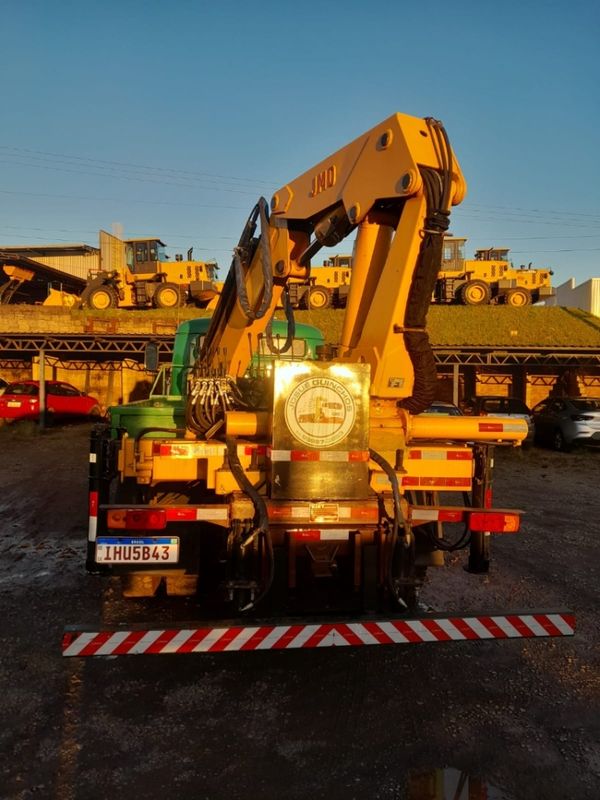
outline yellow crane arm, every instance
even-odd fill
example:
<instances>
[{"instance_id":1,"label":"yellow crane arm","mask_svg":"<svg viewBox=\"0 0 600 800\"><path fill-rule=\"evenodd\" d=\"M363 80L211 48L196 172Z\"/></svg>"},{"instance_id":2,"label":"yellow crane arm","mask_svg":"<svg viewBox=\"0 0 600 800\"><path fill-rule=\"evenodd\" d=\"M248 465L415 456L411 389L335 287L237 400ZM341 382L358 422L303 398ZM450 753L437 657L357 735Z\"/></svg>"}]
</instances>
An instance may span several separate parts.
<instances>
[{"instance_id":1,"label":"yellow crane arm","mask_svg":"<svg viewBox=\"0 0 600 800\"><path fill-rule=\"evenodd\" d=\"M432 359L425 330L425 319L441 258L443 234L447 228L450 207L461 202L466 192L465 181L441 123L396 113L274 193L269 213L264 203L254 211L243 235L206 339L203 357L205 370L234 376L244 374L259 336L265 329L290 277L309 277L310 259L321 247L335 246L357 228L352 276L341 342L336 343L338 360L370 363L372 376L371 397L406 399L406 409L418 414L433 398L424 383L431 380ZM254 234L261 220L260 237Z\"/></svg>"}]
</instances>

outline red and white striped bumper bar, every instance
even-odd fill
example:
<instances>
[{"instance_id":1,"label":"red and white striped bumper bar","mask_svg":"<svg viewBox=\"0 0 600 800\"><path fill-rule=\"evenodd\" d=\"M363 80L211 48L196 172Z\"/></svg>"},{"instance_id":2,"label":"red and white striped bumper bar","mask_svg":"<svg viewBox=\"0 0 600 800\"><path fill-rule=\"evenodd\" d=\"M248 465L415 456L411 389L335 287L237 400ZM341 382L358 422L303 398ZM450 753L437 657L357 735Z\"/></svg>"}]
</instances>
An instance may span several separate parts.
<instances>
[{"instance_id":1,"label":"red and white striped bumper bar","mask_svg":"<svg viewBox=\"0 0 600 800\"><path fill-rule=\"evenodd\" d=\"M62 656L80 656L154 655L313 648L320 647L410 644L500 639L538 638L572 636L575 631L575 616L569 611L523 613L502 615L450 616L436 615L410 619L389 618L356 622L328 622L267 625L231 625L219 624L166 629L139 628L127 630L95 631L67 628L63 636Z\"/></svg>"}]
</instances>

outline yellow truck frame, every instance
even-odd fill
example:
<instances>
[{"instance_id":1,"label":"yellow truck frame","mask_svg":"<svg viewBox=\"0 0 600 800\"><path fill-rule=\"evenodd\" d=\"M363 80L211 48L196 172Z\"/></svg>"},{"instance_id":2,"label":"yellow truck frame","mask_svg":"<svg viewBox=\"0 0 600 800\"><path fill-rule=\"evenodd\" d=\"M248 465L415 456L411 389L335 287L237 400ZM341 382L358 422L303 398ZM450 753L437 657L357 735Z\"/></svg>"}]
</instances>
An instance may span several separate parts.
<instances>
[{"instance_id":1,"label":"yellow truck frame","mask_svg":"<svg viewBox=\"0 0 600 800\"><path fill-rule=\"evenodd\" d=\"M427 568L442 565L445 552L468 548L470 573L488 571L491 533L514 534L519 528L520 511L492 507L493 448L499 444L518 445L527 433L525 422L506 418L421 416L436 395L436 370L426 328L426 317L441 258L451 208L465 197L466 184L441 122L395 114L275 192L269 204L261 198L248 218L212 319L189 376L185 402L185 427L165 428L151 422L129 433L122 413L118 430L109 425L94 431L90 451L90 512L87 568L92 573L121 578L125 596L152 596L162 584L168 594L197 594L202 616L221 621L151 632L68 630L63 643L64 655L176 652L403 643L572 634L574 622L569 611L493 617L422 616L417 601ZM340 340L319 347L316 362L275 360L267 374L249 373L278 304L285 301L290 280L310 278L310 261L322 247L334 247L356 230L352 277ZM337 413L321 419L314 410L327 402ZM294 336L290 314L290 335L279 351L283 354Z\"/></svg>"}]
</instances>

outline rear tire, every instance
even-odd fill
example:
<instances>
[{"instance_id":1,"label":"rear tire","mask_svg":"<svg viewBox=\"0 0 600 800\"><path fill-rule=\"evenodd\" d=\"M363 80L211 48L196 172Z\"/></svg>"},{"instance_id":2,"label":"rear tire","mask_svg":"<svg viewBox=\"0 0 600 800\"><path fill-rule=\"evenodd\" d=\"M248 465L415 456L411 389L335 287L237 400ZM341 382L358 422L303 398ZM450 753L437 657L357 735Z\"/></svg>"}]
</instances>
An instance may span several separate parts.
<instances>
[{"instance_id":1,"label":"rear tire","mask_svg":"<svg viewBox=\"0 0 600 800\"><path fill-rule=\"evenodd\" d=\"M88 416L90 420L94 422L98 422L102 417L102 412L100 406L96 405L90 409Z\"/></svg>"},{"instance_id":2,"label":"rear tire","mask_svg":"<svg viewBox=\"0 0 600 800\"><path fill-rule=\"evenodd\" d=\"M177 308L183 304L183 296L180 288L177 284L171 283L164 283L157 287L153 296L153 303L156 308L165 309Z\"/></svg>"},{"instance_id":3,"label":"rear tire","mask_svg":"<svg viewBox=\"0 0 600 800\"><path fill-rule=\"evenodd\" d=\"M530 305L532 302L531 292L527 289L522 287L518 287L508 290L505 296L505 304L514 307L524 307Z\"/></svg>"},{"instance_id":4,"label":"rear tire","mask_svg":"<svg viewBox=\"0 0 600 800\"><path fill-rule=\"evenodd\" d=\"M568 452L572 449L570 445L566 442L564 435L560 429L556 429L553 433L552 437L552 441L553 449L560 452Z\"/></svg>"},{"instance_id":5,"label":"rear tire","mask_svg":"<svg viewBox=\"0 0 600 800\"><path fill-rule=\"evenodd\" d=\"M464 305L486 305L490 303L491 293L490 287L483 281L479 280L471 280L461 286L458 293L460 303Z\"/></svg>"}]
</instances>

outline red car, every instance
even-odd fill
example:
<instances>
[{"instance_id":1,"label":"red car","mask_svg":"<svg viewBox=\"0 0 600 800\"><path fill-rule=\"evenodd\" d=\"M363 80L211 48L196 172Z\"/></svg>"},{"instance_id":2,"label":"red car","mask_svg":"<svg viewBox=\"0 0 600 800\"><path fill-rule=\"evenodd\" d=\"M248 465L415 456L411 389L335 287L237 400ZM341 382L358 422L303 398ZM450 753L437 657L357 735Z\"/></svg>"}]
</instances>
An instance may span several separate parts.
<instances>
[{"instance_id":1,"label":"red car","mask_svg":"<svg viewBox=\"0 0 600 800\"><path fill-rule=\"evenodd\" d=\"M102 416L99 399L88 395L70 384L59 381L45 381L45 382L47 421L53 418L74 417L81 416L93 418ZM0 396L0 419L14 420L31 419L38 419L40 414L39 393L40 389L39 381L17 381L8 385Z\"/></svg>"}]
</instances>

